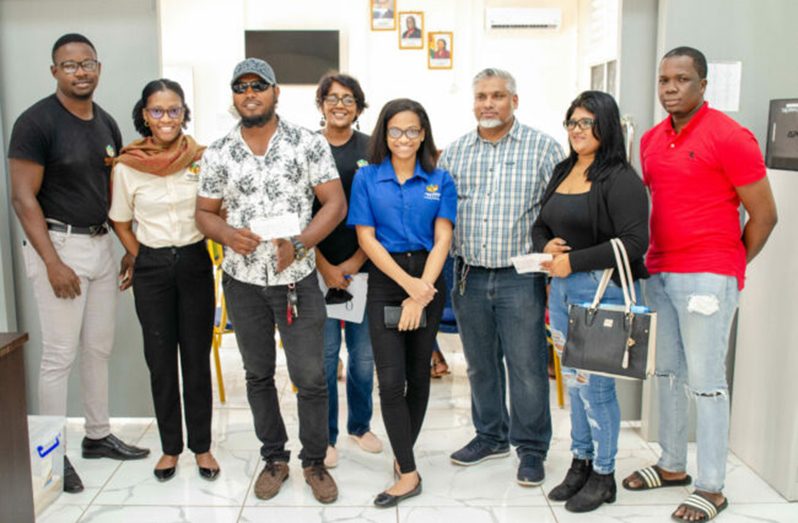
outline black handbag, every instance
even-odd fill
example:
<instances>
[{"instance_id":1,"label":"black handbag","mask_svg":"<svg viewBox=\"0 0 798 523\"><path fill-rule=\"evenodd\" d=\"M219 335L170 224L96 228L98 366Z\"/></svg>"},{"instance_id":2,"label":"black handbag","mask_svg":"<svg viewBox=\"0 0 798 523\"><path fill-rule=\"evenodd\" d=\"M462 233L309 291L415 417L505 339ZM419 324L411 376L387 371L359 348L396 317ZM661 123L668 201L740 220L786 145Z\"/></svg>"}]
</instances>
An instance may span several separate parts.
<instances>
[{"instance_id":1,"label":"black handbag","mask_svg":"<svg viewBox=\"0 0 798 523\"><path fill-rule=\"evenodd\" d=\"M563 365L591 373L629 379L644 379L654 373L656 341L656 313L646 307L636 306L636 298L628 256L622 242L616 238L611 240L624 298L624 305L613 305L600 303L612 276L613 268L605 269L592 303L570 305L568 332L562 358Z\"/></svg>"}]
</instances>

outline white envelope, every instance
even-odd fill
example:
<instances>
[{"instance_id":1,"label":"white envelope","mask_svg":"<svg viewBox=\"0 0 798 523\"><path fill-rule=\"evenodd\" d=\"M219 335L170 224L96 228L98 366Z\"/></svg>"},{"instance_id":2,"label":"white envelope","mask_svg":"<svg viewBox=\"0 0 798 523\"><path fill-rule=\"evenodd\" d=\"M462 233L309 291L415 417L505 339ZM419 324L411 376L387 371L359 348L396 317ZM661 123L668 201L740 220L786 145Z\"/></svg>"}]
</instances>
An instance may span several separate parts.
<instances>
[{"instance_id":1,"label":"white envelope","mask_svg":"<svg viewBox=\"0 0 798 523\"><path fill-rule=\"evenodd\" d=\"M253 218L250 222L249 227L251 231L260 236L263 241L282 238L287 239L299 235L301 232L298 214L292 213L286 213L277 216Z\"/></svg>"},{"instance_id":2,"label":"white envelope","mask_svg":"<svg viewBox=\"0 0 798 523\"><path fill-rule=\"evenodd\" d=\"M519 274L533 272L548 272L540 266L541 262L550 261L554 258L551 254L543 253L530 253L530 254L513 257L510 259Z\"/></svg>"}]
</instances>

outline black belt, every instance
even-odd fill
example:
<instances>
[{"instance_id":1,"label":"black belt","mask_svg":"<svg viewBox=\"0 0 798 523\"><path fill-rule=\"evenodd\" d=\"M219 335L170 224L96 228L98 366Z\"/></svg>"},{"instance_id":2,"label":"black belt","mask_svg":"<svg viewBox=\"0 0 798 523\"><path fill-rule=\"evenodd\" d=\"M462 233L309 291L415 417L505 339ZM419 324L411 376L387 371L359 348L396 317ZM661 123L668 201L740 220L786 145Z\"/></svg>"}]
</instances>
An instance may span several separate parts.
<instances>
[{"instance_id":1,"label":"black belt","mask_svg":"<svg viewBox=\"0 0 798 523\"><path fill-rule=\"evenodd\" d=\"M79 227L57 222L47 222L47 226L48 230L52 230L58 232L62 232L70 234L79 234L93 236L103 235L109 232L108 225L106 224L94 225L86 227Z\"/></svg>"}]
</instances>

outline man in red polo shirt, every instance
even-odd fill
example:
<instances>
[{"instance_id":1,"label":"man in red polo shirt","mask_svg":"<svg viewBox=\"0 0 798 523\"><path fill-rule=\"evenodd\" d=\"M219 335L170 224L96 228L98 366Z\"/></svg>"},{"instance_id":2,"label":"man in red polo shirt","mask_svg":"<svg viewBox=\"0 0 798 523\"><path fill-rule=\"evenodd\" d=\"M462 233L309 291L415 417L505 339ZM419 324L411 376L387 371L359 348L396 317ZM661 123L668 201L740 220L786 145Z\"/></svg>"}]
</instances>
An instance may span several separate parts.
<instances>
[{"instance_id":1,"label":"man in red polo shirt","mask_svg":"<svg viewBox=\"0 0 798 523\"><path fill-rule=\"evenodd\" d=\"M690 484L691 478L686 474L688 397L695 401L697 412L697 452L698 470L694 493L675 510L673 518L689 521L710 520L729 504L722 493L725 476L729 423L729 403L725 364L731 323L744 282L746 265L761 251L778 218L760 148L752 133L724 114L711 108L702 100L707 83L707 61L699 50L681 46L665 54L659 66L658 97L669 116L641 138L641 160L644 180L652 195L650 250L647 255L647 266L652 275L646 286L647 303L658 311L656 376L659 399L661 457L657 465L636 471L623 482L629 491ZM748 215L742 230L739 208L741 202Z\"/></svg>"}]
</instances>

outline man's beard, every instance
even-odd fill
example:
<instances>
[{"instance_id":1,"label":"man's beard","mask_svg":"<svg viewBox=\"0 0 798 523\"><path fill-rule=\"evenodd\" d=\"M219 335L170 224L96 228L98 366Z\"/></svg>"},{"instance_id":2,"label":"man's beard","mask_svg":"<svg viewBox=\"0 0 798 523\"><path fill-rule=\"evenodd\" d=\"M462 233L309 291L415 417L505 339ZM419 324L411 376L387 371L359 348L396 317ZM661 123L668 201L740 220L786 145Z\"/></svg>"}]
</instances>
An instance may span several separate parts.
<instances>
[{"instance_id":1,"label":"man's beard","mask_svg":"<svg viewBox=\"0 0 798 523\"><path fill-rule=\"evenodd\" d=\"M264 113L260 115L253 116L247 117L241 116L241 125L246 128L260 127L264 126L271 121L274 116L275 112L274 106L272 106Z\"/></svg>"},{"instance_id":2,"label":"man's beard","mask_svg":"<svg viewBox=\"0 0 798 523\"><path fill-rule=\"evenodd\" d=\"M495 119L481 119L478 123L481 128L491 129L499 127L505 123L502 120L493 118Z\"/></svg>"}]
</instances>

